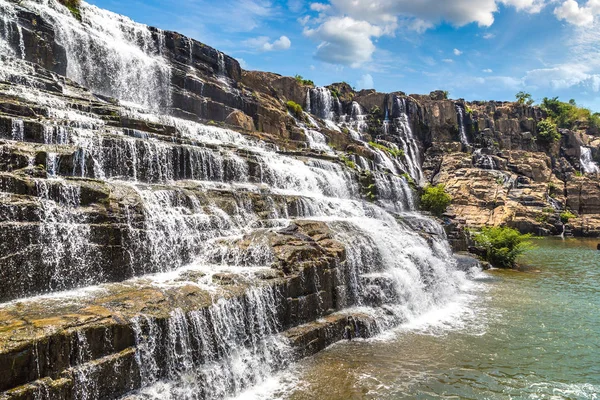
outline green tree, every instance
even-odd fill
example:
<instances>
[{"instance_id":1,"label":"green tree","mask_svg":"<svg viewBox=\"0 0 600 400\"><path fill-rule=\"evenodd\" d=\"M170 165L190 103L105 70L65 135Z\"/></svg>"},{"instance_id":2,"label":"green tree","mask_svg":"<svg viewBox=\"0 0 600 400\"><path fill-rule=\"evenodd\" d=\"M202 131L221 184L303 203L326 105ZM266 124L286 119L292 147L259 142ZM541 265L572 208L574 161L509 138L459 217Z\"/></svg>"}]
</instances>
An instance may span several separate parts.
<instances>
[{"instance_id":1,"label":"green tree","mask_svg":"<svg viewBox=\"0 0 600 400\"><path fill-rule=\"evenodd\" d=\"M597 113L593 113L587 108L577 106L576 102L572 99L568 102L561 102L558 97L550 98L544 97L540 106L548 115L559 128L570 129L576 128L582 122L592 128L596 129L600 128L600 115Z\"/></svg>"},{"instance_id":2,"label":"green tree","mask_svg":"<svg viewBox=\"0 0 600 400\"><path fill-rule=\"evenodd\" d=\"M528 239L530 239L531 235L525 235L514 229L506 227L484 227L480 232L474 235L474 240L477 246L483 250L483 254L482 258L498 268L511 268L515 266L517 257L532 246Z\"/></svg>"},{"instance_id":3,"label":"green tree","mask_svg":"<svg viewBox=\"0 0 600 400\"><path fill-rule=\"evenodd\" d=\"M537 131L539 139L545 142L551 143L556 141L560 139L560 133L558 132L557 125L550 119L546 119L541 121L537 124Z\"/></svg>"},{"instance_id":4,"label":"green tree","mask_svg":"<svg viewBox=\"0 0 600 400\"><path fill-rule=\"evenodd\" d=\"M534 104L534 101L530 93L527 93L523 91L521 91L517 93L515 97L516 97L518 103L530 106Z\"/></svg>"},{"instance_id":5,"label":"green tree","mask_svg":"<svg viewBox=\"0 0 600 400\"><path fill-rule=\"evenodd\" d=\"M428 211L437 216L441 216L445 212L447 208L451 203L452 198L446 191L444 184L439 184L435 186L430 185L425 188L421 197L421 209Z\"/></svg>"}]
</instances>

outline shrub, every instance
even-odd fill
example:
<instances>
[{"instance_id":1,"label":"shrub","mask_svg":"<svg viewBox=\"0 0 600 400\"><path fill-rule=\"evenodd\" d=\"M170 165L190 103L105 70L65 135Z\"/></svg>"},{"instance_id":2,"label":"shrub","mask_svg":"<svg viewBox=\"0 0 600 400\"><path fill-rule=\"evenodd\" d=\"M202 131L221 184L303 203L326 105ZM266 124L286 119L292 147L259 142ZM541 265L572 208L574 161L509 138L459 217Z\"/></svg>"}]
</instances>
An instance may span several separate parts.
<instances>
[{"instance_id":1,"label":"shrub","mask_svg":"<svg viewBox=\"0 0 600 400\"><path fill-rule=\"evenodd\" d=\"M515 266L515 262L518 256L528 249L532 247L528 239L532 236L522 234L515 229L504 227L484 227L481 231L474 236L474 240L478 247L483 248L483 253L482 258L490 263L495 267L500 268L511 268Z\"/></svg>"},{"instance_id":2,"label":"shrub","mask_svg":"<svg viewBox=\"0 0 600 400\"><path fill-rule=\"evenodd\" d=\"M560 133L558 132L557 125L549 119L546 119L539 122L537 126L537 131L539 139L545 142L551 143L556 141L560 139Z\"/></svg>"},{"instance_id":3,"label":"shrub","mask_svg":"<svg viewBox=\"0 0 600 400\"><path fill-rule=\"evenodd\" d=\"M354 161L351 160L347 157L343 155L341 155L340 158L348 168L356 170L357 168L357 167Z\"/></svg>"},{"instance_id":4,"label":"shrub","mask_svg":"<svg viewBox=\"0 0 600 400\"><path fill-rule=\"evenodd\" d=\"M530 106L533 105L534 101L532 98L531 94L521 91L520 90L515 96L519 104L526 105Z\"/></svg>"},{"instance_id":5,"label":"shrub","mask_svg":"<svg viewBox=\"0 0 600 400\"><path fill-rule=\"evenodd\" d=\"M303 116L303 110L302 106L290 100L286 104L288 110L298 118L302 118Z\"/></svg>"},{"instance_id":6,"label":"shrub","mask_svg":"<svg viewBox=\"0 0 600 400\"><path fill-rule=\"evenodd\" d=\"M589 109L577 106L575 101L571 100L567 103L558 100L558 97L550 98L545 97L540 106L557 125L560 128L571 129L575 128L578 122L584 122L593 128L600 128L600 114L596 113L592 113Z\"/></svg>"},{"instance_id":7,"label":"shrub","mask_svg":"<svg viewBox=\"0 0 600 400\"><path fill-rule=\"evenodd\" d=\"M299 84L304 85L314 86L314 82L311 80L304 79L301 75L295 75L294 77Z\"/></svg>"},{"instance_id":8,"label":"shrub","mask_svg":"<svg viewBox=\"0 0 600 400\"><path fill-rule=\"evenodd\" d=\"M421 208L432 213L437 216L441 216L446 210L452 201L452 197L446 192L445 185L439 183L436 187L431 185L425 188L421 197Z\"/></svg>"},{"instance_id":9,"label":"shrub","mask_svg":"<svg viewBox=\"0 0 600 400\"><path fill-rule=\"evenodd\" d=\"M404 150L402 149L391 148L376 142L370 141L369 144L371 146L387 153L394 157L401 157L405 155Z\"/></svg>"},{"instance_id":10,"label":"shrub","mask_svg":"<svg viewBox=\"0 0 600 400\"><path fill-rule=\"evenodd\" d=\"M80 8L81 4L81 0L58 0L59 2L68 8L75 18L79 20L80 21L82 20Z\"/></svg>"},{"instance_id":11,"label":"shrub","mask_svg":"<svg viewBox=\"0 0 600 400\"><path fill-rule=\"evenodd\" d=\"M540 223L546 223L549 221L550 215L546 213L541 213L536 216L535 220Z\"/></svg>"},{"instance_id":12,"label":"shrub","mask_svg":"<svg viewBox=\"0 0 600 400\"><path fill-rule=\"evenodd\" d=\"M570 219L576 218L576 215L575 215L569 211L565 211L560 214L561 223L566 224L568 223Z\"/></svg>"}]
</instances>

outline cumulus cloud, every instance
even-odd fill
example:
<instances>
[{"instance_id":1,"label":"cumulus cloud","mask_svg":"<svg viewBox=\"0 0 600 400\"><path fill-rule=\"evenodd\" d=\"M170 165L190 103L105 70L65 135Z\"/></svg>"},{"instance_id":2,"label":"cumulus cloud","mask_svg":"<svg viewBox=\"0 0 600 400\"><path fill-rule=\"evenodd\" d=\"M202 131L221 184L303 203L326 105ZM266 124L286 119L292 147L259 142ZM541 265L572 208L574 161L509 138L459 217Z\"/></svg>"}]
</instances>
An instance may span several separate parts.
<instances>
[{"instance_id":1,"label":"cumulus cloud","mask_svg":"<svg viewBox=\"0 0 600 400\"><path fill-rule=\"evenodd\" d=\"M537 69L529 71L524 79L526 85L544 88L551 88L557 90L570 88L575 86L579 86L597 92L600 90L600 75L592 73L587 65L575 64L563 64L548 68Z\"/></svg>"},{"instance_id":2,"label":"cumulus cloud","mask_svg":"<svg viewBox=\"0 0 600 400\"><path fill-rule=\"evenodd\" d=\"M548 2L557 0L454 0L450 1L428 0L323 0L309 4L311 11L319 15L312 18L306 18L299 20L304 27L304 34L318 43L316 58L327 62L357 67L371 60L372 55L376 49L374 42L382 36L394 36L400 25L417 32L423 32L441 23L446 22L458 27L473 23L483 27L490 27L494 22L494 15L498 10L498 4L514 7L518 10L529 12L538 12ZM463 52L455 48L454 53L458 57ZM494 37L489 34L485 38Z\"/></svg>"},{"instance_id":3,"label":"cumulus cloud","mask_svg":"<svg viewBox=\"0 0 600 400\"><path fill-rule=\"evenodd\" d=\"M496 14L504 7L513 7L517 12L538 13L550 4L557 4L553 14L559 19L583 26L593 23L594 15L600 15L600 0L420 0L317 0L310 3L311 17L300 20L304 27L304 34L318 43L315 57L325 62L357 67L369 62L376 49L377 39L386 36L394 37L400 27L417 32L424 32L442 23L448 23L458 27L473 24L486 28L494 24ZM485 39L493 39L496 34L484 31L481 36ZM456 58L463 54L462 50L454 49L453 53Z\"/></svg>"},{"instance_id":4,"label":"cumulus cloud","mask_svg":"<svg viewBox=\"0 0 600 400\"><path fill-rule=\"evenodd\" d=\"M454 62L454 60L452 59L443 59L442 61L446 63L450 63L449 64Z\"/></svg>"},{"instance_id":5,"label":"cumulus cloud","mask_svg":"<svg viewBox=\"0 0 600 400\"><path fill-rule=\"evenodd\" d=\"M390 29L395 29L399 17L418 19L430 25L446 21L459 27L474 22L481 26L490 26L494 21L493 13L497 11L496 0L458 0L450 1L428 0L374 0L368 1L346 0L331 0L331 4L340 12L354 18L359 18L374 24L380 25Z\"/></svg>"},{"instance_id":6,"label":"cumulus cloud","mask_svg":"<svg viewBox=\"0 0 600 400\"><path fill-rule=\"evenodd\" d=\"M578 3L574 0L567 0L554 10L554 13L559 20L564 20L572 24L580 26L588 26L594 23L594 15L590 7L580 7Z\"/></svg>"},{"instance_id":7,"label":"cumulus cloud","mask_svg":"<svg viewBox=\"0 0 600 400\"><path fill-rule=\"evenodd\" d=\"M265 36L254 38L244 41L244 44L259 51L265 51L263 52L286 50L291 47L291 43L290 39L286 36L282 36L278 39L270 43L270 38Z\"/></svg>"},{"instance_id":8,"label":"cumulus cloud","mask_svg":"<svg viewBox=\"0 0 600 400\"><path fill-rule=\"evenodd\" d=\"M331 17L322 24L313 29L309 28L304 28L304 35L319 42L315 56L316 58L329 63L347 65L355 68L371 60L372 55L376 49L372 39L382 36L383 30L379 27L371 24L365 21L356 20L349 17Z\"/></svg>"},{"instance_id":9,"label":"cumulus cloud","mask_svg":"<svg viewBox=\"0 0 600 400\"><path fill-rule=\"evenodd\" d=\"M493 73L493 70L488 68L489 69L483 69L482 72L487 73Z\"/></svg>"},{"instance_id":10,"label":"cumulus cloud","mask_svg":"<svg viewBox=\"0 0 600 400\"><path fill-rule=\"evenodd\" d=\"M356 85L358 89L370 89L374 88L374 82L373 77L369 74L364 74L356 83Z\"/></svg>"},{"instance_id":11,"label":"cumulus cloud","mask_svg":"<svg viewBox=\"0 0 600 400\"><path fill-rule=\"evenodd\" d=\"M501 3L508 6L513 6L519 11L525 11L531 13L538 13L546 6L547 2L546 0L500 0L500 4Z\"/></svg>"}]
</instances>

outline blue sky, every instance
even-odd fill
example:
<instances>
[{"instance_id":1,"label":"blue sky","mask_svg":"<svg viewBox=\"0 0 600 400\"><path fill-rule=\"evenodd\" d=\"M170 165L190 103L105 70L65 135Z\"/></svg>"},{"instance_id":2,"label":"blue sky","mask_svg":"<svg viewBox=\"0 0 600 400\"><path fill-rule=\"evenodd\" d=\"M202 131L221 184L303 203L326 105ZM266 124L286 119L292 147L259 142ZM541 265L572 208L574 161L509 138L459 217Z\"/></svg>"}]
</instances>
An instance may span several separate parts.
<instances>
[{"instance_id":1,"label":"blue sky","mask_svg":"<svg viewBox=\"0 0 600 400\"><path fill-rule=\"evenodd\" d=\"M358 89L371 88L386 92L427 93L436 89L448 90L453 98L472 100L512 100L516 92L523 90L530 92L536 100L557 96L566 101L573 98L580 104L600 112L600 0L322 0L318 1L286 0L210 0L150 1L87 0L93 4L130 17L138 22L183 33L237 58L245 69L262 70L288 75L300 74L320 85L346 81Z\"/></svg>"}]
</instances>

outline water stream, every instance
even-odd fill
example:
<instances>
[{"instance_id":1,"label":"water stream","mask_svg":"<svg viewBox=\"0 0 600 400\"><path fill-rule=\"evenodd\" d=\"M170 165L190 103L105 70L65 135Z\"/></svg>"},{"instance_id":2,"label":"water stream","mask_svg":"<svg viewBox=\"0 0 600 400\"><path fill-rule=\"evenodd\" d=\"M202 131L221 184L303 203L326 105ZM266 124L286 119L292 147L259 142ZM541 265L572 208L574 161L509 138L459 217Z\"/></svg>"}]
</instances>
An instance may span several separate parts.
<instances>
[{"instance_id":1,"label":"water stream","mask_svg":"<svg viewBox=\"0 0 600 400\"><path fill-rule=\"evenodd\" d=\"M37 301L40 294L63 295L66 302L77 302L86 289L110 282L141 277L150 285L187 266L210 277L231 260L237 260L230 268L267 267L268 257L259 243L250 257L218 256L222 243L256 231L283 228L295 220L308 218L326 222L335 236L348 250L348 262L340 267L340 294L344 308L361 307L376 318L378 331L383 332L445 306L464 294L470 278L457 269L443 230L434 220L417 214L406 171L419 183L422 178L419 150L405 112L400 119L397 134L405 146L404 162L378 149L376 162L359 161L362 168L371 170L380 199L372 203L361 194L358 172L339 161L282 155L275 145L249 138L237 132L169 116L172 65L167 59L163 33L83 2L81 23L75 23L69 11L54 0L26 1L21 4L0 0L0 10L3 14L2 43L12 43L13 34L22 34L17 16L20 6L36 12L55 28L57 42L66 49L67 77L97 93L116 98L121 101L120 116L172 127L170 134L156 134L108 125L105 120L70 103L82 93L67 84L60 93L41 90L24 77L35 77L35 70L22 60L21 48L16 51L0 44L1 56L10 61L0 66L0 78L14 83L6 93L44 108L42 147L47 151L47 179L33 177L37 210L33 248L42 248L43 267L34 259L5 266L15 276L28 271L6 300ZM293 361L275 316L279 296L269 288L251 286L238 298L214 297L209 311L185 313L174 308L165 326L144 313L128 321L134 328L142 389L130 395L139 398L217 399L237 395L267 380ZM107 203L110 192L122 195L119 246L127 256L115 268L106 258L88 219L95 209L84 193L94 193ZM333 120L342 108L327 88L310 92L308 109L325 120L330 129L342 130ZM94 398L98 390L90 364L76 370L77 398ZM10 131L0 131L0 136L14 145L32 140L25 121L14 117ZM309 139L310 146L331 152L317 130ZM216 73L222 80L227 72L224 55L218 52ZM361 109L353 110L358 132L363 129ZM214 284L190 280L189 285L203 285L216 293ZM84 355L86 346L83 340L75 346Z\"/></svg>"},{"instance_id":2,"label":"water stream","mask_svg":"<svg viewBox=\"0 0 600 400\"><path fill-rule=\"evenodd\" d=\"M534 241L538 247L522 257L521 262L531 266L526 272L503 271L499 270L476 274L475 279L462 298L430 313L423 314L390 333L371 340L340 343L311 359L303 361L293 372L277 377L285 392L266 385L255 398L272 398L300 400L318 398L337 399L435 399L450 398L473 399L597 399L600 392L600 369L597 362L600 325L599 275L600 253L596 249L597 241L572 239L566 240L551 238Z\"/></svg>"}]
</instances>

